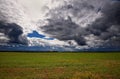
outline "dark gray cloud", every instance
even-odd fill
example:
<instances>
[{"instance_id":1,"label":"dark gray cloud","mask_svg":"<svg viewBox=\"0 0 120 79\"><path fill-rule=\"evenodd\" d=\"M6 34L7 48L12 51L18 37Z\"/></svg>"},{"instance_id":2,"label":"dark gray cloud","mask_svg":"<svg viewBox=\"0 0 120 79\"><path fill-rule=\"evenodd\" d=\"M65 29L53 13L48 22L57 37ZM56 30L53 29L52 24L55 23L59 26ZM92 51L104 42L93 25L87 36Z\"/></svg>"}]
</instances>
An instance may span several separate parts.
<instances>
[{"instance_id":1,"label":"dark gray cloud","mask_svg":"<svg viewBox=\"0 0 120 79\"><path fill-rule=\"evenodd\" d=\"M41 28L45 31L43 32L45 32L51 35L51 36L60 40L66 41L69 40L75 40L80 46L83 45L87 45L89 41L90 42L91 42L90 40L86 40L85 38L91 35L92 35L95 40L102 41L102 44L99 45L114 46L120 46L120 2L112 1L104 0L106 1L101 0L99 3L99 0L95 0L92 2L91 2L88 0L83 1L76 0L68 3L67 5L67 2L64 6L60 6L54 9L50 10L50 11L47 15L51 17L48 20L49 24ZM92 15L92 13L96 15L97 14L101 13L101 17L97 18L95 18L95 20L90 22L90 23L87 21L91 20L92 17L88 17L87 15ZM81 20L85 20L83 19L87 17L88 19L83 22L83 24ZM87 26L85 27L84 27L81 25L85 24L88 22ZM81 21L80 24L76 21ZM77 17L77 20L73 20L76 19ZM99 4L101 5L96 5ZM94 15L93 17L95 17ZM103 4L100 4L101 3Z\"/></svg>"},{"instance_id":2,"label":"dark gray cloud","mask_svg":"<svg viewBox=\"0 0 120 79\"><path fill-rule=\"evenodd\" d=\"M105 5L101 12L103 13L103 16L95 21L96 22L93 22L91 26L87 28L90 32L91 33L98 37L102 40L104 40L108 44L112 46L120 46L120 6L119 8L120 4L119 2L112 2L110 3Z\"/></svg>"},{"instance_id":3,"label":"dark gray cloud","mask_svg":"<svg viewBox=\"0 0 120 79\"><path fill-rule=\"evenodd\" d=\"M22 44L27 44L27 40L25 36L22 36L23 32L23 29L18 25L14 23L7 23L0 21L0 33L3 34L4 37L7 37L5 38L9 40L6 41L6 43L15 43ZM0 43L5 43L5 42L2 41L0 41ZM0 40L2 40L1 37Z\"/></svg>"},{"instance_id":4,"label":"dark gray cloud","mask_svg":"<svg viewBox=\"0 0 120 79\"><path fill-rule=\"evenodd\" d=\"M19 4L17 0L11 0L13 1L5 0L0 0L0 35L1 33L0 38L0 44L3 43L10 43L8 44L13 43L22 44L26 44L28 43L27 39L23 34L23 27L22 29L23 26L18 25L22 23L19 22L25 21L24 20L23 16L24 17L21 12L23 12L22 9L22 8ZM21 19L22 17L22 21Z\"/></svg>"},{"instance_id":5,"label":"dark gray cloud","mask_svg":"<svg viewBox=\"0 0 120 79\"><path fill-rule=\"evenodd\" d=\"M72 21L70 17L69 16L67 20L62 19L60 20L52 20L50 21L49 19L50 23L50 24L43 27L41 28L45 30L44 32L48 33L52 35L52 37L57 38L61 40L67 41L68 40L74 40L80 45L86 45L85 41L83 37L83 35L85 35L86 34L85 29L84 29L80 27L78 26L80 25L78 25L73 22ZM80 30L82 31L79 31Z\"/></svg>"}]
</instances>

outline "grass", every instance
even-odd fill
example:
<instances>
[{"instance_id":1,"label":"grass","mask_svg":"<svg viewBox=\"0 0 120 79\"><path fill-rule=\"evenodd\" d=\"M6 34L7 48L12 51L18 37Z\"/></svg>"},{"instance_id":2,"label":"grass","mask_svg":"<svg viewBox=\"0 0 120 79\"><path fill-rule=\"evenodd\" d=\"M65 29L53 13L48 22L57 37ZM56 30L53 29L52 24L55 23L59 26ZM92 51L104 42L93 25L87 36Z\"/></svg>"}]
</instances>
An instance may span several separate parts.
<instances>
[{"instance_id":1,"label":"grass","mask_svg":"<svg viewBox=\"0 0 120 79\"><path fill-rule=\"evenodd\" d=\"M0 55L0 79L120 79L120 53L28 53L12 52L14 53L8 52L1 52Z\"/></svg>"}]
</instances>

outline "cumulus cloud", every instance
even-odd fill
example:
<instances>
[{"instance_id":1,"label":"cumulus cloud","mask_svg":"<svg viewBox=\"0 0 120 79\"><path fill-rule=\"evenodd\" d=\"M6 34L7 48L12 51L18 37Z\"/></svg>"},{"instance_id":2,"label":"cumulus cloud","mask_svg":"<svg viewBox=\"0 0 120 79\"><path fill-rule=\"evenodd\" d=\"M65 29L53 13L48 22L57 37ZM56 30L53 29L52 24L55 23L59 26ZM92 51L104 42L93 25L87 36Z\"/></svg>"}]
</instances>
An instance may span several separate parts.
<instances>
[{"instance_id":1,"label":"cumulus cloud","mask_svg":"<svg viewBox=\"0 0 120 79\"><path fill-rule=\"evenodd\" d=\"M100 39L105 41L105 43L106 41L108 45L113 46L120 46L120 13L119 15L120 9L120 3L118 2L111 2L107 3L104 7L101 12L103 13L101 14L103 14L101 18L95 20L97 21L93 22L89 28L87 28L90 32L91 33L98 37Z\"/></svg>"},{"instance_id":2,"label":"cumulus cloud","mask_svg":"<svg viewBox=\"0 0 120 79\"><path fill-rule=\"evenodd\" d=\"M107 0L100 0L102 1L96 0L64 0L64 4L52 9L50 9L49 13L46 15L49 16L48 21L49 23L46 25L42 27L43 31L53 37L63 41L71 40L75 40L76 41L78 45L83 46L91 46L91 42L93 46L97 45L98 46L102 45L105 46L120 46L120 9L120 2Z\"/></svg>"},{"instance_id":3,"label":"cumulus cloud","mask_svg":"<svg viewBox=\"0 0 120 79\"><path fill-rule=\"evenodd\" d=\"M9 38L7 36L6 37L4 33L0 33L0 43L8 43L9 42Z\"/></svg>"},{"instance_id":4,"label":"cumulus cloud","mask_svg":"<svg viewBox=\"0 0 120 79\"><path fill-rule=\"evenodd\" d=\"M29 22L27 17L23 9L22 5L19 5L21 4L17 1L19 0L11 0L13 1L5 0L0 0L0 33L2 34L0 38L0 43L14 43L23 44L27 44L27 39L25 35L24 36L25 32L26 31L31 29L25 29L28 28L28 22Z\"/></svg>"},{"instance_id":5,"label":"cumulus cloud","mask_svg":"<svg viewBox=\"0 0 120 79\"><path fill-rule=\"evenodd\" d=\"M7 23L0 21L0 33L1 33L0 37L1 35L0 39L0 43L12 43L23 44L27 44L27 40L23 35L22 37L23 32L22 28L18 25L14 23ZM3 40L4 40L4 41L3 42Z\"/></svg>"},{"instance_id":6,"label":"cumulus cloud","mask_svg":"<svg viewBox=\"0 0 120 79\"><path fill-rule=\"evenodd\" d=\"M35 26L31 21L31 17L28 13L28 8L27 10L26 6L23 6L26 4L23 5L21 1L19 0L0 0L0 21L4 21L8 23L15 23L19 25L23 28L24 34L26 34L30 32L32 32L30 31L36 28Z\"/></svg>"},{"instance_id":7,"label":"cumulus cloud","mask_svg":"<svg viewBox=\"0 0 120 79\"><path fill-rule=\"evenodd\" d=\"M86 33L84 29L80 27L78 27L80 26L71 21L70 16L68 20L60 19L62 20L53 20L55 21L51 20L50 24L43 27L41 28L46 30L43 32L51 34L52 37L62 40L66 41L67 40L73 40L77 41L77 43L81 45L85 45L86 44L84 40L83 35L87 34ZM80 30L82 31L79 31Z\"/></svg>"}]
</instances>

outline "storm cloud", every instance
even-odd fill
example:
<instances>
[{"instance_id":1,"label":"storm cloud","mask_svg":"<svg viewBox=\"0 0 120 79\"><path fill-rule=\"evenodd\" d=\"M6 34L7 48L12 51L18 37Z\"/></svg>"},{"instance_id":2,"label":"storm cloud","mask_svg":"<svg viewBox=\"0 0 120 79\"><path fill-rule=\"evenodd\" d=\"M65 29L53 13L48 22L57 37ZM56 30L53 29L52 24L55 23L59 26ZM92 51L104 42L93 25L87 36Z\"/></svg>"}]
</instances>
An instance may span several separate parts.
<instances>
[{"instance_id":1,"label":"storm cloud","mask_svg":"<svg viewBox=\"0 0 120 79\"><path fill-rule=\"evenodd\" d=\"M120 46L120 13L119 15L120 11L120 9L119 5L120 7L120 2L110 2L110 3L105 5L103 9L102 7L101 13L102 11L102 17L98 19L96 19L96 21L91 24L91 26L87 28L90 33L95 35L96 36L100 39L104 41L107 45L114 46Z\"/></svg>"},{"instance_id":2,"label":"storm cloud","mask_svg":"<svg viewBox=\"0 0 120 79\"><path fill-rule=\"evenodd\" d=\"M22 23L25 23L22 21L25 21L26 23L24 16L24 14L22 8L18 2L17 0L15 1L16 0L11 1L7 0L0 0L0 44L2 43L6 43L11 44L9 43L23 44L27 45L28 42L26 37L23 33L23 26L26 25Z\"/></svg>"},{"instance_id":3,"label":"storm cloud","mask_svg":"<svg viewBox=\"0 0 120 79\"><path fill-rule=\"evenodd\" d=\"M27 40L26 37L22 36L23 32L23 29L18 25L14 23L7 23L0 21L0 33L3 35L1 36L5 38L3 39L2 40L0 36L0 43L10 43L23 44L27 44ZM3 40L4 40L4 41L3 42ZM6 41L5 42L5 40L6 40Z\"/></svg>"},{"instance_id":4,"label":"storm cloud","mask_svg":"<svg viewBox=\"0 0 120 79\"><path fill-rule=\"evenodd\" d=\"M97 46L95 45L102 46L120 46L120 3L119 1L107 0L100 0L102 1L96 0L73 0L66 0L63 5L62 5L50 10L47 16L49 16L48 20L48 24L42 27L41 27L45 33L47 33L51 36L60 40L65 41L74 40L76 41L78 45L83 46Z\"/></svg>"},{"instance_id":5,"label":"storm cloud","mask_svg":"<svg viewBox=\"0 0 120 79\"><path fill-rule=\"evenodd\" d=\"M53 21L52 19L49 25L47 26L42 27L42 29L45 29L45 31L43 32L51 34L51 36L60 40L64 40L65 41L70 40L74 40L80 45L86 45L85 41L83 37L83 35L86 35L85 29L84 29L75 23L73 22L72 21L70 17L69 16L67 20L64 20L64 19ZM79 31L80 30L82 31Z\"/></svg>"}]
</instances>

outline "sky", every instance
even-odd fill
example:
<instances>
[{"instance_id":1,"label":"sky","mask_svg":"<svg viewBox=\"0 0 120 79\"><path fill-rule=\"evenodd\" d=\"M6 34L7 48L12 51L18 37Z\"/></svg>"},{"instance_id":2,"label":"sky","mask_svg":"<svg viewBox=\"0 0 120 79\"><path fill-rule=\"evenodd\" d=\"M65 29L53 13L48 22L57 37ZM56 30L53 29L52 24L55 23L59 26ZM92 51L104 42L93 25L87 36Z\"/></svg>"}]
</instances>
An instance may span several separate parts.
<instances>
[{"instance_id":1,"label":"sky","mask_svg":"<svg viewBox=\"0 0 120 79\"><path fill-rule=\"evenodd\" d=\"M70 47L70 49L66 49L66 50L79 49L85 49L96 48L107 47L120 48L120 6L120 1L118 0L0 0L0 45L8 44L9 45L12 43L25 45L30 46L41 46L48 47L46 46L60 47L67 48L65 47Z\"/></svg>"},{"instance_id":2,"label":"sky","mask_svg":"<svg viewBox=\"0 0 120 79\"><path fill-rule=\"evenodd\" d=\"M20 0L21 3L27 8L27 12L31 17L33 20L37 20L41 18L45 18L43 17L44 15L44 10L45 12L44 6L50 3L51 0Z\"/></svg>"}]
</instances>

